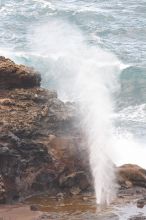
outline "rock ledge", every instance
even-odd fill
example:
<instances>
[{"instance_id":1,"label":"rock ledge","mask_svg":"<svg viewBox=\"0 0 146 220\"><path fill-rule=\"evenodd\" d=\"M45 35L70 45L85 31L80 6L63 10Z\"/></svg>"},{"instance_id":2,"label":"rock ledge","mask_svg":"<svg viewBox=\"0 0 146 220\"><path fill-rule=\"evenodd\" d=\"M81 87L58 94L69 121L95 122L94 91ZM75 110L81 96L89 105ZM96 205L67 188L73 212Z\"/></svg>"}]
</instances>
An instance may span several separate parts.
<instances>
[{"instance_id":1,"label":"rock ledge","mask_svg":"<svg viewBox=\"0 0 146 220\"><path fill-rule=\"evenodd\" d=\"M30 88L38 86L40 86L41 78L39 73L37 72L35 72L33 68L29 68L25 66L21 65L17 65L12 61L9 59L4 58L6 57L0 57L0 90L3 89L23 88Z\"/></svg>"}]
</instances>

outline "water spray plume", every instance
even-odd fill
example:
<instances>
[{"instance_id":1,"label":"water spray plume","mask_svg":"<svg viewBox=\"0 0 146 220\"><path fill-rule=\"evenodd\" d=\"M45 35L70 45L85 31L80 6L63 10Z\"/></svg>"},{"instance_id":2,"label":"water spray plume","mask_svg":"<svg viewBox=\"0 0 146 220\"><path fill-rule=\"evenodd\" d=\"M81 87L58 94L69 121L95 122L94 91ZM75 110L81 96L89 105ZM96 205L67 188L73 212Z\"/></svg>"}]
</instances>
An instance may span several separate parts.
<instances>
[{"instance_id":1,"label":"water spray plume","mask_svg":"<svg viewBox=\"0 0 146 220\"><path fill-rule=\"evenodd\" d=\"M71 100L79 103L81 114L81 121L87 137L88 143L90 164L93 177L96 196L96 200L98 204L106 203L110 203L115 196L116 190L115 172L112 160L113 155L112 144L113 136L112 132L113 128L111 117L113 113L113 107L112 94L118 87L117 79L121 69L122 65L115 55L105 51L97 46L89 44L77 28L62 21L53 20L43 26L36 28L31 36L32 40L31 48L34 52L43 55L48 61L48 70L45 81L51 77L52 83L54 80L54 85L58 91L61 98L65 100Z\"/></svg>"}]
</instances>

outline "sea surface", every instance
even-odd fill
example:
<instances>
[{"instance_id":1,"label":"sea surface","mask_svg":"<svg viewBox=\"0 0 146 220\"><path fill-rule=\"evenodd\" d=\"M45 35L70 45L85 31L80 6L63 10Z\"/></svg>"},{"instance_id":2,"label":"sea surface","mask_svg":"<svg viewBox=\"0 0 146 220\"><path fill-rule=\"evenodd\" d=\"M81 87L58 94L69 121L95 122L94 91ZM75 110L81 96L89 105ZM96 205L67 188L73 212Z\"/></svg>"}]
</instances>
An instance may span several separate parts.
<instances>
[{"instance_id":1,"label":"sea surface","mask_svg":"<svg viewBox=\"0 0 146 220\"><path fill-rule=\"evenodd\" d=\"M62 51L70 52L69 57L72 53L72 49L75 43L80 46L80 35L82 35L88 46L95 49L97 47L114 55L121 65L121 72L117 74L116 88L112 93L112 97L114 105L114 110L112 114L115 132L117 146L116 150L120 156L114 158L117 164L130 163L136 163L146 168L146 162L145 158L146 152L146 0L53 0L0 0L0 55L12 58L14 61L34 67L40 71L42 75L42 86L49 88L57 89L61 98L65 99L60 88L60 84L66 85L69 84L68 87L74 86L72 82L65 80L70 77L67 74L63 76L63 70L60 71L61 64L63 63L63 58ZM64 70L68 70L71 63L68 59L64 66ZM84 49L80 51L80 56L84 53ZM54 59L57 63L58 67L53 63ZM63 79L59 84L57 79ZM74 61L73 65L72 70L76 64ZM108 81L113 80L109 76ZM51 54L51 58L48 59L49 54Z\"/></svg>"}]
</instances>

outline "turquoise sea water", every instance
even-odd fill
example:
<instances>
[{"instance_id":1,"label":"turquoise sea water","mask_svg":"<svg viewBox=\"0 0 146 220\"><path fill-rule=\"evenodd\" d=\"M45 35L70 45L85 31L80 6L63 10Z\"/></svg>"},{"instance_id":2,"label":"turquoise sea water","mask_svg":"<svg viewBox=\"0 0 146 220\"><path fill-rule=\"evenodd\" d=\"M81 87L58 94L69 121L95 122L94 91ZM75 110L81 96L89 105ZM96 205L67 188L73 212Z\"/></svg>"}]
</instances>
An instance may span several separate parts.
<instances>
[{"instance_id":1,"label":"turquoise sea water","mask_svg":"<svg viewBox=\"0 0 146 220\"><path fill-rule=\"evenodd\" d=\"M141 142L144 149L143 143L146 141L146 0L87 0L45 0L1 0L0 11L0 55L4 55L13 59L17 62L36 67L42 74L42 82L43 86L57 89L57 87L52 79L53 71L52 63L46 58L44 50L45 46L44 41L53 40L49 38L48 31L45 38L45 31L43 27L55 20L66 23L72 27L76 27L84 36L88 44L95 47L97 45L107 51L111 52L117 56L121 63L127 66L120 74L118 78L119 82L119 88L114 96L115 108L116 110L114 116L117 130L120 134L128 137L128 143L132 144L136 142L135 148L139 147ZM44 56L42 56L42 47L41 50L41 54L35 47L39 37L42 39L43 51ZM62 48L58 39L54 38L54 41L52 44L56 44L56 47ZM127 142L122 142L121 145L127 146ZM71 31L69 38L72 39L72 33ZM70 39L69 41L70 45L72 42ZM133 157L131 163L135 160ZM43 31L43 39L41 34ZM136 153L140 151L137 149ZM51 44L50 42L49 49Z\"/></svg>"}]
</instances>

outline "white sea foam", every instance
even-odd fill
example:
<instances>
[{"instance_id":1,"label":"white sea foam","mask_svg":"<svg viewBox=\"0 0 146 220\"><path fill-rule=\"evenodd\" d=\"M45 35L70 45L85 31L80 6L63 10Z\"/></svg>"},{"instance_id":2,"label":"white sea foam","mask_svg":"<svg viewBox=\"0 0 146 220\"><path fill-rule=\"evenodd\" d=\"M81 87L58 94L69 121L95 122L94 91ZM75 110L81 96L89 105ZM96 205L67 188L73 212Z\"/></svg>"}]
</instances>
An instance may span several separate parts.
<instances>
[{"instance_id":1,"label":"white sea foam","mask_svg":"<svg viewBox=\"0 0 146 220\"><path fill-rule=\"evenodd\" d=\"M56 9L54 4L49 1L43 0L31 0L36 3L40 3L43 7L44 9L46 7L51 9L54 10Z\"/></svg>"},{"instance_id":2,"label":"white sea foam","mask_svg":"<svg viewBox=\"0 0 146 220\"><path fill-rule=\"evenodd\" d=\"M114 134L113 139L114 137L113 142L114 150L116 157L115 155L114 161L117 165L121 165L129 163L130 164L136 164L146 169L146 161L145 157L146 153L146 144L135 138L132 133L126 131L121 133L115 132L115 136Z\"/></svg>"},{"instance_id":3,"label":"white sea foam","mask_svg":"<svg viewBox=\"0 0 146 220\"><path fill-rule=\"evenodd\" d=\"M113 141L113 145L116 153L116 158L115 156L114 160L117 165L121 165L127 163L136 164L143 167L144 168L146 168L146 159L145 161L146 150L145 137L144 133L146 130L145 122L146 116L146 104L139 104L141 105L129 106L124 108L114 115L114 120L118 121L124 125L123 127L121 126L114 131ZM136 135L134 135L132 130L134 125L134 133L136 133ZM127 125L125 128L125 123L128 124L128 128Z\"/></svg>"},{"instance_id":4,"label":"white sea foam","mask_svg":"<svg viewBox=\"0 0 146 220\"><path fill-rule=\"evenodd\" d=\"M145 122L146 116L146 105L145 103L143 104L138 105L132 106L134 105L126 107L118 112L119 113L115 114L115 117L119 118L121 120L126 121L141 122Z\"/></svg>"}]
</instances>

